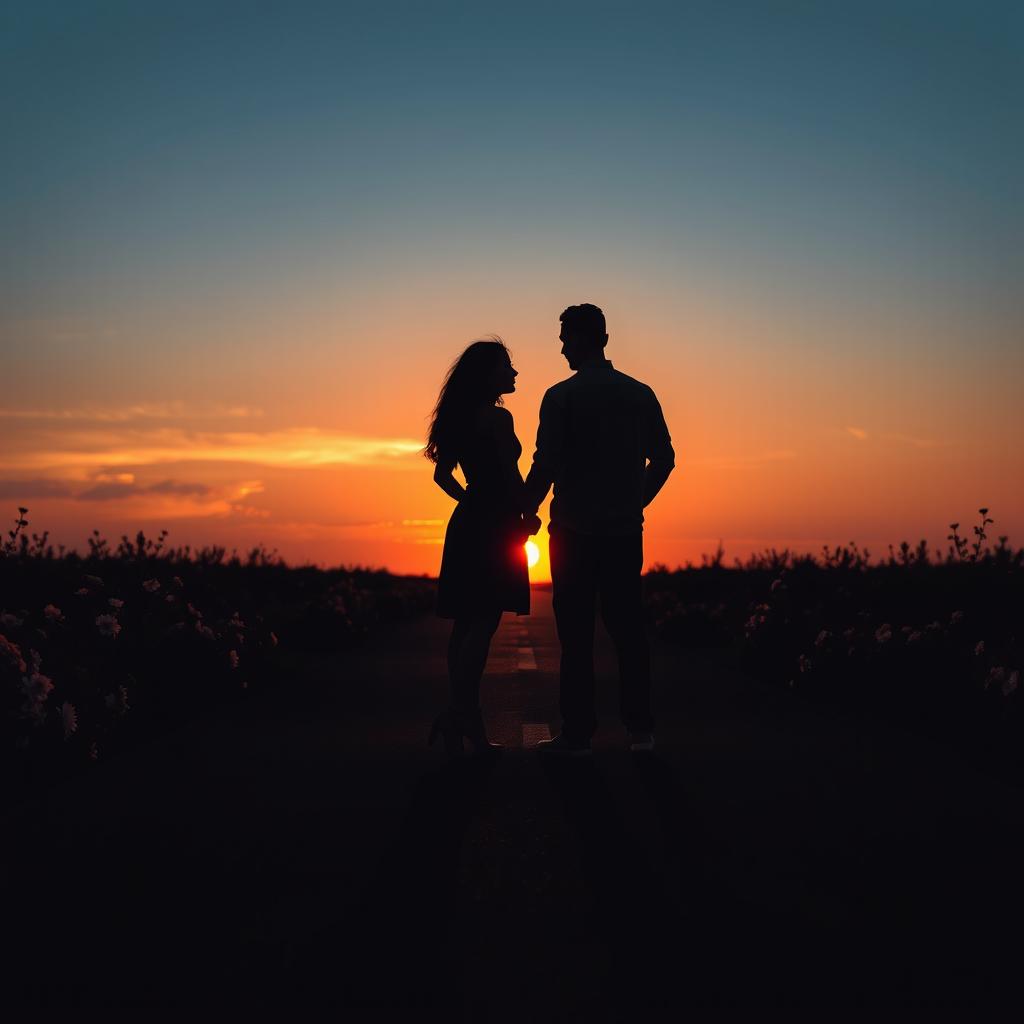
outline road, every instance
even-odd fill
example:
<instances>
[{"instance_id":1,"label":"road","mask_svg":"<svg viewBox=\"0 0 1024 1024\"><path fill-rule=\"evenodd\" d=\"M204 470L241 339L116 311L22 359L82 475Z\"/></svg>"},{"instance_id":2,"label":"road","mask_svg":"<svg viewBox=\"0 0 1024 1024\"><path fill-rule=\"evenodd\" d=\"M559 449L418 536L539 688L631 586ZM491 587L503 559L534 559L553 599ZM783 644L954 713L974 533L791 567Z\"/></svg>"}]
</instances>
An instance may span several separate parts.
<instances>
[{"instance_id":1,"label":"road","mask_svg":"<svg viewBox=\"0 0 1024 1024\"><path fill-rule=\"evenodd\" d=\"M355 654L299 658L288 686L224 709L53 790L43 804L7 810L3 868L8 927L15 948L4 960L10 1001L36 1006L283 1006L372 1007L384 1013L433 1012L456 1020L632 1020L657 1007L672 1015L696 1006L963 1006L1016 1000L1024 843L1020 792L974 770L943 747L899 730L816 708L744 677L727 651L686 651L654 642L656 755L630 755L618 721L614 657L602 632L597 652L600 723L593 759L551 764L531 747L557 725L557 644L548 593L535 590L531 617L506 616L495 639L482 691L489 730L510 747L493 765L470 758L451 763L425 745L430 721L447 699L443 656L447 624L432 617L385 629Z\"/></svg>"}]
</instances>

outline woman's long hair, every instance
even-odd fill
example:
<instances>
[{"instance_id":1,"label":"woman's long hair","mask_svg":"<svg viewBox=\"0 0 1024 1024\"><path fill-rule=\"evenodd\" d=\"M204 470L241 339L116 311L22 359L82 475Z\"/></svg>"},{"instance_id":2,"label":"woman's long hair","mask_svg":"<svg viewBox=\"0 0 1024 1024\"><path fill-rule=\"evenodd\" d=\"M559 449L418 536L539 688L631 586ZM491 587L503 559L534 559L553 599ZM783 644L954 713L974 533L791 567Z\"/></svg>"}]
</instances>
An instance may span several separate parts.
<instances>
[{"instance_id":1,"label":"woman's long hair","mask_svg":"<svg viewBox=\"0 0 1024 1024\"><path fill-rule=\"evenodd\" d=\"M497 335L487 340L478 340L469 345L448 370L432 413L427 442L422 454L432 462L457 460L460 444L470 431L472 412L483 403L503 404L500 394L493 393L493 371L502 357L509 358L508 348Z\"/></svg>"}]
</instances>

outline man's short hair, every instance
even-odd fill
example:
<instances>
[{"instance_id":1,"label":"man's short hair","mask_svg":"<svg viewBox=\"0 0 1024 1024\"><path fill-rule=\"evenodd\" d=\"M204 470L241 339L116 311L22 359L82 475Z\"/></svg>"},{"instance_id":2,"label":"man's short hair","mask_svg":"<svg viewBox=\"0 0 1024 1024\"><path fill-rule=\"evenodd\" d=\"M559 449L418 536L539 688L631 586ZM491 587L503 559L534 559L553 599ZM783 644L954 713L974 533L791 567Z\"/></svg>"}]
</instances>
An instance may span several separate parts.
<instances>
[{"instance_id":1,"label":"man's short hair","mask_svg":"<svg viewBox=\"0 0 1024 1024\"><path fill-rule=\"evenodd\" d=\"M573 331L587 337L602 339L607 332L605 318L602 310L595 305L587 303L567 307L560 316L560 322Z\"/></svg>"}]
</instances>

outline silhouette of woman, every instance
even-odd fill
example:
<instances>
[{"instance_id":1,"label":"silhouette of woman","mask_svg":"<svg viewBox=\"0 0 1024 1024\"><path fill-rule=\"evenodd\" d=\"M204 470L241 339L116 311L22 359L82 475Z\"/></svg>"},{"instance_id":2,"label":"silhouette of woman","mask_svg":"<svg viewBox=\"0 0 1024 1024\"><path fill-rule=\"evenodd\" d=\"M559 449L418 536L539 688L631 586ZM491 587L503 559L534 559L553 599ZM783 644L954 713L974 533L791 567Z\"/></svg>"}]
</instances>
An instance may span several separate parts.
<instances>
[{"instance_id":1,"label":"silhouette of woman","mask_svg":"<svg viewBox=\"0 0 1024 1024\"><path fill-rule=\"evenodd\" d=\"M450 685L450 706L434 721L429 738L430 745L441 734L449 757L461 754L465 737L477 753L494 753L502 748L487 737L479 702L480 681L493 637L504 611L529 614L530 594L525 539L539 528L539 520L532 513L524 521L525 493L517 462L522 450L514 431L512 415L502 407L502 395L514 392L517 373L504 343L498 337L472 342L449 369L434 408L424 455L435 464L434 481L458 503L446 529L437 596L437 614L454 620L447 656ZM464 489L452 474L458 463L467 481Z\"/></svg>"}]
</instances>

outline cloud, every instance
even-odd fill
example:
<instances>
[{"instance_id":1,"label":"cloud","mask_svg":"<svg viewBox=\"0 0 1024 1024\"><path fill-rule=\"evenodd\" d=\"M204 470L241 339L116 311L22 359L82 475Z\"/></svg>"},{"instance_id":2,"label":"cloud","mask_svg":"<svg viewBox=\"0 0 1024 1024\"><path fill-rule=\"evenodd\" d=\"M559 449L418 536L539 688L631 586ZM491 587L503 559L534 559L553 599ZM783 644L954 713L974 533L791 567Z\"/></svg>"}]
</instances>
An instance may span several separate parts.
<instances>
[{"instance_id":1,"label":"cloud","mask_svg":"<svg viewBox=\"0 0 1024 1024\"><path fill-rule=\"evenodd\" d=\"M211 488L205 484L196 483L178 482L168 479L148 486L142 489L151 493L190 495L204 495L211 492Z\"/></svg>"},{"instance_id":2,"label":"cloud","mask_svg":"<svg viewBox=\"0 0 1024 1024\"><path fill-rule=\"evenodd\" d=\"M90 406L61 409L18 409L0 408L0 418L24 420L76 420L106 422L125 422L149 419L249 418L264 416L263 409L241 405L223 405L217 404L200 407L190 407L182 400L160 402L147 402L121 406L101 407Z\"/></svg>"},{"instance_id":3,"label":"cloud","mask_svg":"<svg viewBox=\"0 0 1024 1024\"><path fill-rule=\"evenodd\" d=\"M113 482L100 484L89 490L80 493L76 496L79 501L107 501L130 497L142 491L134 483L123 483Z\"/></svg>"},{"instance_id":4,"label":"cloud","mask_svg":"<svg viewBox=\"0 0 1024 1024\"><path fill-rule=\"evenodd\" d=\"M0 460L0 469L62 469L68 472L93 468L104 470L119 466L140 466L183 461L218 461L245 462L274 467L310 467L336 465L377 466L413 465L412 458L423 448L420 439L370 437L305 427L263 432L192 431L177 427L144 428L130 427L121 429L103 428L62 429L58 434L41 431L34 437L20 440L19 450L10 445Z\"/></svg>"},{"instance_id":5,"label":"cloud","mask_svg":"<svg viewBox=\"0 0 1024 1024\"><path fill-rule=\"evenodd\" d=\"M92 480L97 483L103 482L132 483L135 481L135 474L129 472L117 473L110 473L100 472L93 475Z\"/></svg>"},{"instance_id":6,"label":"cloud","mask_svg":"<svg viewBox=\"0 0 1024 1024\"><path fill-rule=\"evenodd\" d=\"M94 487L77 495L78 500L89 501L106 501L148 494L154 494L203 497L213 494L213 489L204 484L197 483L179 482L170 479L147 485L139 485L133 482L111 482L101 483Z\"/></svg>"},{"instance_id":7,"label":"cloud","mask_svg":"<svg viewBox=\"0 0 1024 1024\"><path fill-rule=\"evenodd\" d=\"M73 493L72 487L65 481L41 478L43 479L16 479L0 481L0 499L23 499L71 497Z\"/></svg>"},{"instance_id":8,"label":"cloud","mask_svg":"<svg viewBox=\"0 0 1024 1024\"><path fill-rule=\"evenodd\" d=\"M263 493L266 489L262 481L258 480L245 481L238 485L236 497L240 499L255 494Z\"/></svg>"},{"instance_id":9,"label":"cloud","mask_svg":"<svg viewBox=\"0 0 1024 1024\"><path fill-rule=\"evenodd\" d=\"M232 514L245 518L257 518L264 519L271 517L271 510L252 506L241 505L236 503L229 503L229 509Z\"/></svg>"},{"instance_id":10,"label":"cloud","mask_svg":"<svg viewBox=\"0 0 1024 1024\"><path fill-rule=\"evenodd\" d=\"M935 439L921 438L899 433L884 433L877 436L883 441L904 444L923 449L939 447L943 447L951 443ZM867 431L859 427L847 426L844 432L860 441L868 440L869 436Z\"/></svg>"}]
</instances>

